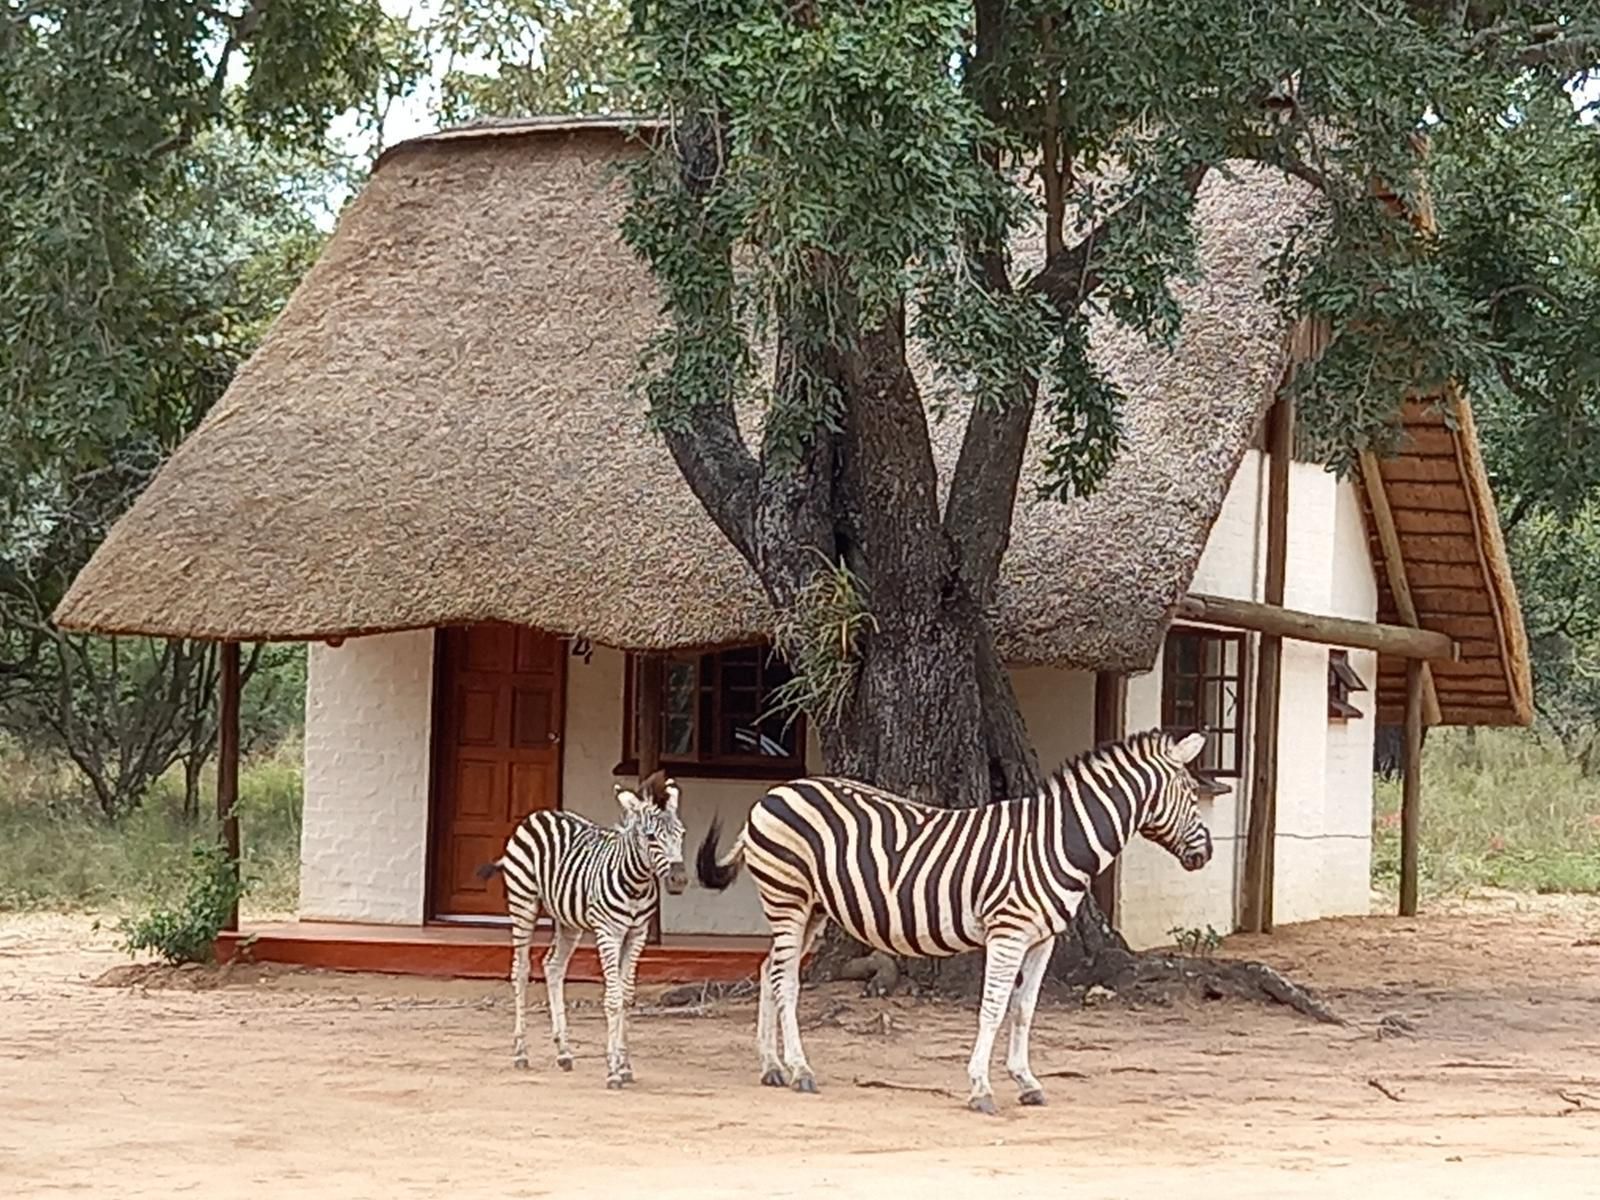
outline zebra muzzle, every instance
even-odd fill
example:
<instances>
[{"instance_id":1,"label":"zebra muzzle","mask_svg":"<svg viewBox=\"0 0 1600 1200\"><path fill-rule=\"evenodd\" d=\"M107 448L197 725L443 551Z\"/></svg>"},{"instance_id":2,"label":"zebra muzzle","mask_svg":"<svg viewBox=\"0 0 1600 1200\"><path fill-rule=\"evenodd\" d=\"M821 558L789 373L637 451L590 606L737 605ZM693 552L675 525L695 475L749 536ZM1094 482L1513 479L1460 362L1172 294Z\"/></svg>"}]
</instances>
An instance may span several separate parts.
<instances>
[{"instance_id":1,"label":"zebra muzzle","mask_svg":"<svg viewBox=\"0 0 1600 1200\"><path fill-rule=\"evenodd\" d=\"M1202 839L1200 843L1186 849L1179 857L1180 864L1186 871L1194 871L1202 868L1209 862L1213 854L1213 843L1209 831L1202 830Z\"/></svg>"},{"instance_id":2,"label":"zebra muzzle","mask_svg":"<svg viewBox=\"0 0 1600 1200\"><path fill-rule=\"evenodd\" d=\"M686 871L682 863L672 864L669 870L664 883L665 890L670 894L680 894L686 889L688 880Z\"/></svg>"}]
</instances>

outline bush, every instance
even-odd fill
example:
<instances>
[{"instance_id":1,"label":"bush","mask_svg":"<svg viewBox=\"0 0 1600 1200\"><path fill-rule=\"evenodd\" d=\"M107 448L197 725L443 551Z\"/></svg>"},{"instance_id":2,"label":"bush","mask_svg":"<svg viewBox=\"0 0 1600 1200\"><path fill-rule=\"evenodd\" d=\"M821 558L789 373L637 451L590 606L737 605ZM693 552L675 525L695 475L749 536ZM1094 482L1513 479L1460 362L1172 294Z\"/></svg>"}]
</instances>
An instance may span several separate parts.
<instances>
[{"instance_id":1,"label":"bush","mask_svg":"<svg viewBox=\"0 0 1600 1200\"><path fill-rule=\"evenodd\" d=\"M215 941L244 890L226 853L218 846L198 843L190 847L188 867L182 878L182 894L171 907L160 903L141 916L123 919L117 927L124 936L123 946L132 954L142 950L154 951L170 963L211 962Z\"/></svg>"}]
</instances>

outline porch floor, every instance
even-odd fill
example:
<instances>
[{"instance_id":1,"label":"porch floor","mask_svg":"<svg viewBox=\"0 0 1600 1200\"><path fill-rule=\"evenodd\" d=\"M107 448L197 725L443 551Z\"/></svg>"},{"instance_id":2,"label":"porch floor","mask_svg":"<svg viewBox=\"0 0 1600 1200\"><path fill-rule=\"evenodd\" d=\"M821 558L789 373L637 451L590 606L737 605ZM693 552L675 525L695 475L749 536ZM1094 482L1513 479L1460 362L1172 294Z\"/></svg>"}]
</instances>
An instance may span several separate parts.
<instances>
[{"instance_id":1,"label":"porch floor","mask_svg":"<svg viewBox=\"0 0 1600 1200\"><path fill-rule=\"evenodd\" d=\"M289 964L333 970L470 978L508 978L511 965L510 933L507 927L450 924L408 926L312 921L246 923L238 932L225 932L217 939L217 960L227 962L237 954L253 961ZM755 974L767 951L770 939L755 936L662 934L661 943L646 945L637 968L639 983L735 981ZM587 935L572 957L567 976L570 981L603 982L593 939ZM542 979L542 947L549 945L550 933L542 929L535 940L531 977Z\"/></svg>"}]
</instances>

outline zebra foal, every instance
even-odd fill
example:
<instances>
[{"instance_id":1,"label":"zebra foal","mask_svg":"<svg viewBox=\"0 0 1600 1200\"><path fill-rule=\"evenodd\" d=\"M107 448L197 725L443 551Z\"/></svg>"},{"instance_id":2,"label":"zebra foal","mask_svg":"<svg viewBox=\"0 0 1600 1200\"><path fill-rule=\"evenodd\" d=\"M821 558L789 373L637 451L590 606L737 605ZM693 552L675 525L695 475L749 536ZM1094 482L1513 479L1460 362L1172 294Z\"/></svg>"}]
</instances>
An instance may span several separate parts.
<instances>
[{"instance_id":1,"label":"zebra foal","mask_svg":"<svg viewBox=\"0 0 1600 1200\"><path fill-rule=\"evenodd\" d=\"M634 1079L627 1043L626 1014L633 1001L636 968L660 886L673 895L683 891L688 881L683 858L684 827L678 813L680 792L675 782L659 771L642 782L638 791L615 787L622 814L619 824L608 829L574 813L542 810L528 815L511 834L502 857L478 869L480 879L502 873L512 929L515 1012L513 1066L528 1067L525 1021L532 938L541 908L555 923L555 938L543 961L558 1067L572 1069L564 1002L564 980L570 959L584 930L593 932L604 975L607 1025L607 1087L619 1088Z\"/></svg>"},{"instance_id":2,"label":"zebra foal","mask_svg":"<svg viewBox=\"0 0 1600 1200\"><path fill-rule=\"evenodd\" d=\"M757 1034L764 1084L814 1093L816 1083L801 1044L797 1012L800 962L830 917L857 939L888 954L937 958L982 948L987 953L978 1035L969 1064L969 1108L992 1115L996 1110L989 1075L993 1043L1008 1009L1012 1019L1006 1063L1024 1105L1044 1104L1044 1091L1029 1066L1029 1036L1037 997L1054 938L1068 928L1092 880L1138 832L1171 852L1187 870L1198 870L1212 858L1212 841L1197 808L1198 797L1224 794L1226 787L1196 777L1188 767L1205 745L1200 732L1180 739L1152 731L1097 748L1062 767L1038 794L961 811L926 807L851 779L805 778L774 787L755 804L740 835L726 852L719 855L715 823L698 851L697 872L703 886L726 889L744 863L756 884L774 939L762 969Z\"/></svg>"}]
</instances>

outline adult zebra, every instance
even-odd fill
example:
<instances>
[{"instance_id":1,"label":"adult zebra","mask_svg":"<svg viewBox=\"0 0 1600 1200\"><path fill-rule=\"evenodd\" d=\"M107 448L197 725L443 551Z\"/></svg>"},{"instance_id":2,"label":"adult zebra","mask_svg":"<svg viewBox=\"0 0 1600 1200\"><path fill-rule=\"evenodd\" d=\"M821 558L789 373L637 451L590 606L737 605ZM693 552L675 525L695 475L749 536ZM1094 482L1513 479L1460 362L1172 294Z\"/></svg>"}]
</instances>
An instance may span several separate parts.
<instances>
[{"instance_id":1,"label":"adult zebra","mask_svg":"<svg viewBox=\"0 0 1600 1200\"><path fill-rule=\"evenodd\" d=\"M526 994L534 930L541 908L553 918L556 936L543 961L558 1066L567 1071L572 1067L564 1004L564 981L567 967L583 931L593 931L604 976L607 1025L607 1087L616 1089L633 1080L626 1030L626 1013L633 1001L636 968L660 885L673 894L682 893L688 881L683 858L684 827L678 813L680 793L676 783L659 771L642 782L638 792L616 786L623 819L615 828L604 828L574 812L540 810L527 816L511 834L502 857L477 869L480 879L502 873L512 927L515 1011L513 1066L528 1067L525 1031Z\"/></svg>"},{"instance_id":2,"label":"adult zebra","mask_svg":"<svg viewBox=\"0 0 1600 1200\"><path fill-rule=\"evenodd\" d=\"M1007 1064L1025 1105L1044 1104L1044 1091L1029 1067L1029 1031L1053 938L1067 929L1093 877L1109 864L1137 831L1165 848L1192 872L1210 860L1213 843L1197 809L1197 797L1224 794L1226 787L1196 777L1188 767L1205 745L1200 732L1178 739L1156 730L1098 748L1063 766L1037 795L962 810L928 808L853 780L808 777L773 788L755 804L738 840L719 857L715 822L698 852L697 873L706 888L726 889L743 861L754 878L774 939L762 969L757 1035L764 1084L815 1092L815 1079L801 1047L797 1010L800 963L829 917L868 946L906 957L943 957L983 947L986 965L978 1034L969 1065L970 1108L992 1115L996 1110L988 1071L994 1040L1008 1007L1013 1015Z\"/></svg>"}]
</instances>

